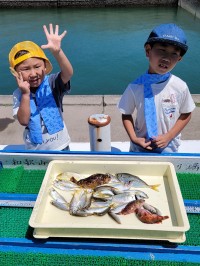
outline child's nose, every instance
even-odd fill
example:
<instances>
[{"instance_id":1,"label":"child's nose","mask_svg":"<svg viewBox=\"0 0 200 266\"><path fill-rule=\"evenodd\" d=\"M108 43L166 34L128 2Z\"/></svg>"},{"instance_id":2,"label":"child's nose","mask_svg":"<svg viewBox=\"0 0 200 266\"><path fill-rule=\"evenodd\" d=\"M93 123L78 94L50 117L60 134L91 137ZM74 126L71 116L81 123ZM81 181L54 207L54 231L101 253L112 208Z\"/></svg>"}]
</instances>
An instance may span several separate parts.
<instances>
[{"instance_id":1,"label":"child's nose","mask_svg":"<svg viewBox=\"0 0 200 266\"><path fill-rule=\"evenodd\" d=\"M37 75L37 71L34 69L30 69L30 75L32 76L36 76Z\"/></svg>"},{"instance_id":2,"label":"child's nose","mask_svg":"<svg viewBox=\"0 0 200 266\"><path fill-rule=\"evenodd\" d=\"M171 57L171 54L166 52L163 54L163 60L169 61Z\"/></svg>"}]
</instances>

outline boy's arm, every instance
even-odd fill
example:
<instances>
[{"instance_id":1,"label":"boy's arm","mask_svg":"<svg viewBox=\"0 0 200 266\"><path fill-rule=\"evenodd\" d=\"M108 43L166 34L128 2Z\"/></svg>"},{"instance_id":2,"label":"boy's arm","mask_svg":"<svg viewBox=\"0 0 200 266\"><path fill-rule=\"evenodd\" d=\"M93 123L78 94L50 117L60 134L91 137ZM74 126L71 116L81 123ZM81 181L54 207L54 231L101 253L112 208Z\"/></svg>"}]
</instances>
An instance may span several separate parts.
<instances>
[{"instance_id":1,"label":"boy's arm","mask_svg":"<svg viewBox=\"0 0 200 266\"><path fill-rule=\"evenodd\" d=\"M21 96L20 103L17 113L17 118L20 124L24 126L27 126L29 122L30 118L30 112L31 114L30 107L30 84L26 81L23 80L23 77L21 72L17 73L16 71L14 74L17 84L21 92Z\"/></svg>"},{"instance_id":2,"label":"boy's arm","mask_svg":"<svg viewBox=\"0 0 200 266\"><path fill-rule=\"evenodd\" d=\"M140 146L146 149L151 150L153 150L152 149L151 145L150 147L151 141L148 142L147 143L145 138L138 138L135 133L134 126L133 118L132 115L128 115L122 114L122 121L125 129L131 141Z\"/></svg>"},{"instance_id":3,"label":"boy's arm","mask_svg":"<svg viewBox=\"0 0 200 266\"><path fill-rule=\"evenodd\" d=\"M71 78L73 74L73 69L71 65L71 64L68 59L64 53L62 49L61 48L59 52L52 52L60 67L61 73L61 78L64 84L66 84Z\"/></svg>"},{"instance_id":4,"label":"boy's arm","mask_svg":"<svg viewBox=\"0 0 200 266\"><path fill-rule=\"evenodd\" d=\"M61 48L61 42L67 32L65 30L60 36L59 33L59 27L57 24L55 27L55 33L54 33L52 24L49 24L49 32L44 24L43 28L48 42L46 45L42 45L41 48L44 49L50 49L50 50L57 61L59 65L61 72L61 78L64 84L68 82L72 76L73 74L73 69L71 64Z\"/></svg>"},{"instance_id":5,"label":"boy's arm","mask_svg":"<svg viewBox=\"0 0 200 266\"><path fill-rule=\"evenodd\" d=\"M20 105L17 113L17 118L20 124L24 126L27 126L29 122L30 118L30 94L24 93L23 92L21 99Z\"/></svg>"},{"instance_id":6,"label":"boy's arm","mask_svg":"<svg viewBox=\"0 0 200 266\"><path fill-rule=\"evenodd\" d=\"M162 148L166 147L170 141L176 137L184 128L187 125L191 118L191 112L189 113L181 114L175 124L170 130L170 131L163 135L161 135L155 138L155 140L153 142L158 146L156 147Z\"/></svg>"}]
</instances>

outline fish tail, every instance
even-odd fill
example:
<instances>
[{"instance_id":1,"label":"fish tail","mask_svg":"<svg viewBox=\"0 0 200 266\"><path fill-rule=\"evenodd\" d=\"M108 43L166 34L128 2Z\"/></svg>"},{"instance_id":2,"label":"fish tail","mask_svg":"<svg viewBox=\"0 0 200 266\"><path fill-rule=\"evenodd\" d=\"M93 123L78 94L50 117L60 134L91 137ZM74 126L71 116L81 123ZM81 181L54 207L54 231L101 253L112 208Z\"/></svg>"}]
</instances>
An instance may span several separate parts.
<instances>
[{"instance_id":1,"label":"fish tail","mask_svg":"<svg viewBox=\"0 0 200 266\"><path fill-rule=\"evenodd\" d=\"M158 187L159 186L161 185L159 184L155 184L157 185L151 185L150 188L158 192L159 192Z\"/></svg>"},{"instance_id":2,"label":"fish tail","mask_svg":"<svg viewBox=\"0 0 200 266\"><path fill-rule=\"evenodd\" d=\"M162 216L163 220L168 219L170 217L168 216Z\"/></svg>"}]
</instances>

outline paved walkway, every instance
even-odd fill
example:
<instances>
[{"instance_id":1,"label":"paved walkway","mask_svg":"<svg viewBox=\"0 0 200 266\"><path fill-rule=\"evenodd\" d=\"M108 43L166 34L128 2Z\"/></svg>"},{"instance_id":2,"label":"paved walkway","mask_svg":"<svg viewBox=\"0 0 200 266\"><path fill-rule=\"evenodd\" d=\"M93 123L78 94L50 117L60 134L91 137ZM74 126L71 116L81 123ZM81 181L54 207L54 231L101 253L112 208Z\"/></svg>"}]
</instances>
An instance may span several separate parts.
<instances>
[{"instance_id":1,"label":"paved walkway","mask_svg":"<svg viewBox=\"0 0 200 266\"><path fill-rule=\"evenodd\" d=\"M117 109L116 105L119 100L120 96L116 95L107 95L105 96L99 95L97 96L66 96L64 99L64 119L67 125L71 138L72 142L89 142L90 139L89 134L88 117L94 114L103 113L109 115L111 118L111 142L123 142L129 141L126 133L123 127L121 120L121 115ZM0 145L9 145L22 144L23 142L22 136L23 132L23 128L18 122L13 119L12 114L12 96L0 96L0 104L1 108L0 117L0 132L1 136ZM200 107L196 107L192 115L192 119L182 133L182 139L187 140L200 140ZM192 95L195 102L200 104L200 94L196 95Z\"/></svg>"}]
</instances>

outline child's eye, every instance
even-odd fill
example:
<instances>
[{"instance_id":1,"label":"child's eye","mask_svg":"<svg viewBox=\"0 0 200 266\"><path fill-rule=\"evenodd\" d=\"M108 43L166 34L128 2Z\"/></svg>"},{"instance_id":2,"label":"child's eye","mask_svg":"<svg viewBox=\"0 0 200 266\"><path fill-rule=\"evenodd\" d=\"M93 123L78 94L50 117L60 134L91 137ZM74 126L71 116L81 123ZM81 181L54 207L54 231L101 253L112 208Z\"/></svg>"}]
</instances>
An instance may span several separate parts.
<instances>
[{"instance_id":1,"label":"child's eye","mask_svg":"<svg viewBox=\"0 0 200 266\"><path fill-rule=\"evenodd\" d=\"M165 49L163 48L159 48L155 51L157 51L157 53L161 54L165 53Z\"/></svg>"},{"instance_id":2,"label":"child's eye","mask_svg":"<svg viewBox=\"0 0 200 266\"><path fill-rule=\"evenodd\" d=\"M179 57L179 54L175 53L174 53L171 55L175 58Z\"/></svg>"}]
</instances>

